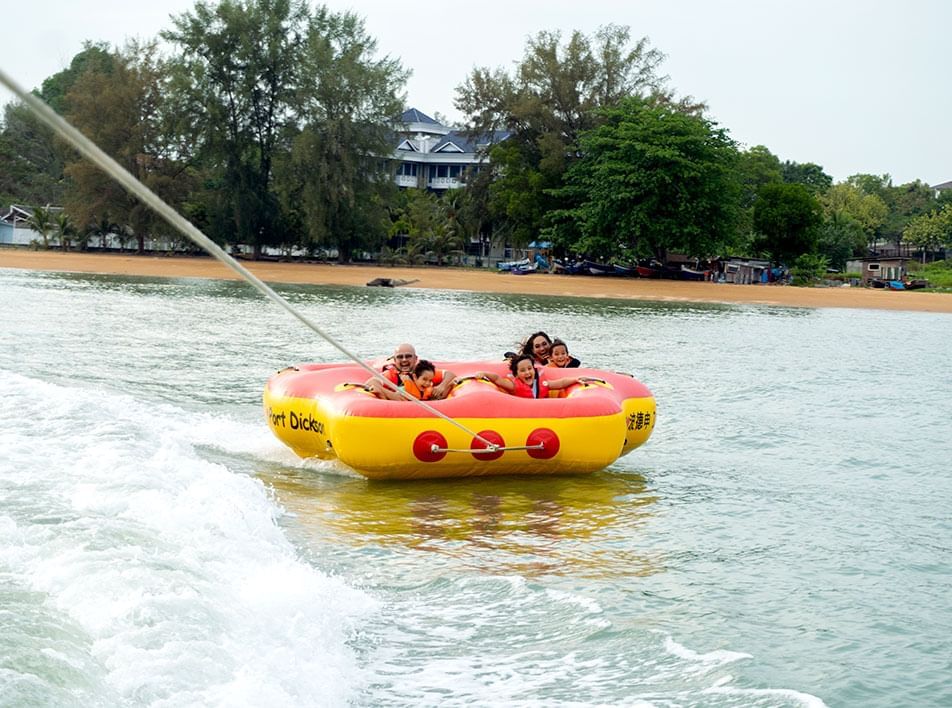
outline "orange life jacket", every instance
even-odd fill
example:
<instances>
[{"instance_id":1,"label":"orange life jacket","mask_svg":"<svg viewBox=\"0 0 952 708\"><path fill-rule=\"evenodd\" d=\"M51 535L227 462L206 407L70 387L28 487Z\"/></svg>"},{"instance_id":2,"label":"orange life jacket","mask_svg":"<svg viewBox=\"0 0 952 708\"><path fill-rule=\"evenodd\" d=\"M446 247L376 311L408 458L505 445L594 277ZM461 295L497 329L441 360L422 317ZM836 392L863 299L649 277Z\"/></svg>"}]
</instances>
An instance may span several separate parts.
<instances>
[{"instance_id":1,"label":"orange life jacket","mask_svg":"<svg viewBox=\"0 0 952 708\"><path fill-rule=\"evenodd\" d=\"M411 377L405 377L401 376L403 389L410 395L419 400L429 400L432 394L432 386L421 390L416 383Z\"/></svg>"}]
</instances>

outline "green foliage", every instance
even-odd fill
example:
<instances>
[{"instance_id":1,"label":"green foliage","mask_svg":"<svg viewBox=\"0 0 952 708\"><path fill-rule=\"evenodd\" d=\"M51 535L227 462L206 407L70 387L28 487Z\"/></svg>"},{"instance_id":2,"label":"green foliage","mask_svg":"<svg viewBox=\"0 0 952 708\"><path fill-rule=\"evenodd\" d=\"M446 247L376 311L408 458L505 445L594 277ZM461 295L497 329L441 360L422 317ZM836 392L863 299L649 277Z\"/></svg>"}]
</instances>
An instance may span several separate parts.
<instances>
[{"instance_id":1,"label":"green foliage","mask_svg":"<svg viewBox=\"0 0 952 708\"><path fill-rule=\"evenodd\" d=\"M776 263L791 262L801 255L814 252L817 244L817 230L823 218L820 205L807 188L800 184L767 184L760 189L754 208L754 227L759 235L755 243L757 248L767 254Z\"/></svg>"},{"instance_id":2,"label":"green foliage","mask_svg":"<svg viewBox=\"0 0 952 708\"><path fill-rule=\"evenodd\" d=\"M38 207L33 210L33 214L28 221L30 228L40 234L43 244L44 249L50 249L50 236L54 234L56 229L55 218L51 210L44 207Z\"/></svg>"},{"instance_id":3,"label":"green foliage","mask_svg":"<svg viewBox=\"0 0 952 708\"><path fill-rule=\"evenodd\" d=\"M791 274L793 277L793 285L804 286L812 285L816 283L825 276L829 263L826 257L819 254L805 253L797 257L791 270Z\"/></svg>"},{"instance_id":4,"label":"green foliage","mask_svg":"<svg viewBox=\"0 0 952 708\"><path fill-rule=\"evenodd\" d=\"M827 217L819 228L817 249L818 253L826 257L832 267L842 271L845 267L847 260L854 256L862 253L867 241L867 236L861 223L843 211L835 211Z\"/></svg>"},{"instance_id":5,"label":"green foliage","mask_svg":"<svg viewBox=\"0 0 952 708\"><path fill-rule=\"evenodd\" d=\"M65 98L68 119L140 181L174 206L178 206L193 185L177 159L177 147L169 137L166 106L165 65L157 56L157 45L133 42L111 55L108 63L100 62L77 77ZM66 208L78 224L93 224L104 220L119 224L137 239L139 252L143 251L146 235L167 235L170 229L161 218L122 188L108 175L76 154L71 154L65 167L70 183L65 198Z\"/></svg>"},{"instance_id":6,"label":"green foliage","mask_svg":"<svg viewBox=\"0 0 952 708\"><path fill-rule=\"evenodd\" d=\"M927 251L936 251L944 247L952 247L952 204L946 204L941 210L913 218L904 229L902 237L904 241L923 250L923 261Z\"/></svg>"},{"instance_id":7,"label":"green foliage","mask_svg":"<svg viewBox=\"0 0 952 708\"><path fill-rule=\"evenodd\" d=\"M64 251L68 251L72 241L77 234L77 231L68 213L64 211L61 211L56 214L53 225L57 236Z\"/></svg>"},{"instance_id":8,"label":"green foliage","mask_svg":"<svg viewBox=\"0 0 952 708\"><path fill-rule=\"evenodd\" d=\"M39 96L58 113L65 114L68 109L68 94L72 89L77 80L88 71L99 73L107 73L112 70L114 58L109 44L104 42L88 42L83 43L83 50L76 54L72 59L69 67L49 77L43 81Z\"/></svg>"},{"instance_id":9,"label":"green foliage","mask_svg":"<svg viewBox=\"0 0 952 708\"><path fill-rule=\"evenodd\" d=\"M405 226L409 241L403 253L409 262L421 262L427 257L435 259L439 266L447 260L458 262L463 254L464 241L456 213L460 195L454 194L445 195L442 199L429 192L418 190L407 190L408 194L405 208L399 218L399 222Z\"/></svg>"},{"instance_id":10,"label":"green foliage","mask_svg":"<svg viewBox=\"0 0 952 708\"><path fill-rule=\"evenodd\" d=\"M669 249L704 257L718 253L733 236L736 197L738 190L735 171L736 147L724 131L705 119L685 114L650 100L631 98L623 100L618 107L602 110L603 125L582 135L581 157L568 172L565 188L552 191L556 201L567 206L552 212L545 234L572 251L608 258L621 255L623 249L642 256L653 255L663 259Z\"/></svg>"},{"instance_id":11,"label":"green foliage","mask_svg":"<svg viewBox=\"0 0 952 708\"><path fill-rule=\"evenodd\" d=\"M888 209L882 198L876 194L868 194L849 182L844 182L832 186L820 199L825 215L830 218L837 214L847 217L857 222L868 236L873 236L885 220L888 214Z\"/></svg>"},{"instance_id":12,"label":"green foliage","mask_svg":"<svg viewBox=\"0 0 952 708\"><path fill-rule=\"evenodd\" d=\"M65 185L63 170L63 148L55 142L52 132L23 103L9 103L4 107L3 124L0 133L0 163L4 167L0 171L0 203L36 204L61 204Z\"/></svg>"},{"instance_id":13,"label":"green foliage","mask_svg":"<svg viewBox=\"0 0 952 708\"><path fill-rule=\"evenodd\" d=\"M783 182L782 168L779 159L764 146L758 145L739 153L736 169L741 186L740 204L743 209L752 208L759 189L765 184Z\"/></svg>"},{"instance_id":14,"label":"green foliage","mask_svg":"<svg viewBox=\"0 0 952 708\"><path fill-rule=\"evenodd\" d=\"M299 82L303 38L308 35L306 6L299 0L224 0L216 5L197 3L192 11L173 18L174 29L162 34L182 52L176 59L176 103L182 107L185 119L195 127L200 158L219 172L224 189L222 197L229 219L222 223L230 228L218 238L251 244L257 253L262 245L278 245L282 239L278 201L273 189L273 167L275 158L294 122L288 108Z\"/></svg>"},{"instance_id":15,"label":"green foliage","mask_svg":"<svg viewBox=\"0 0 952 708\"><path fill-rule=\"evenodd\" d=\"M599 29L591 38L576 30L564 43L558 32L541 32L528 40L524 56L511 75L500 69L477 68L457 90L455 106L467 116L467 127L475 135L490 135L503 128L512 134L491 152L496 178L490 191L489 212L494 218L507 222L502 226L516 244L525 244L539 236L547 212L560 207L552 191L562 187L563 176L578 153L580 136L603 121L598 109L615 105L626 96L654 96L658 102L692 112L699 108L685 100L678 103L664 87L664 79L657 72L664 55L650 47L645 37L631 44L629 28L610 25Z\"/></svg>"},{"instance_id":16,"label":"green foliage","mask_svg":"<svg viewBox=\"0 0 952 708\"><path fill-rule=\"evenodd\" d=\"M932 263L922 264L910 263L909 268L910 275L916 278L924 278L928 280L930 289L952 292L952 259L944 259Z\"/></svg>"},{"instance_id":17,"label":"green foliage","mask_svg":"<svg viewBox=\"0 0 952 708\"><path fill-rule=\"evenodd\" d=\"M813 195L820 195L827 191L832 185L832 177L823 172L822 167L814 163L800 163L785 161L781 168L784 183L799 184L805 186Z\"/></svg>"},{"instance_id":18,"label":"green foliage","mask_svg":"<svg viewBox=\"0 0 952 708\"><path fill-rule=\"evenodd\" d=\"M396 189L382 161L372 156L386 154L390 148L387 126L392 116L398 114L402 105L394 90L405 80L405 73L393 59L373 60L376 43L366 35L362 23L352 14L335 15L322 8L310 20L299 69L303 79L295 94L293 109L303 127L291 142L290 154L276 160L275 187L284 210L302 224L306 243L338 248L344 262L357 250L376 251L386 237L390 217L385 205L392 200Z\"/></svg>"}]
</instances>

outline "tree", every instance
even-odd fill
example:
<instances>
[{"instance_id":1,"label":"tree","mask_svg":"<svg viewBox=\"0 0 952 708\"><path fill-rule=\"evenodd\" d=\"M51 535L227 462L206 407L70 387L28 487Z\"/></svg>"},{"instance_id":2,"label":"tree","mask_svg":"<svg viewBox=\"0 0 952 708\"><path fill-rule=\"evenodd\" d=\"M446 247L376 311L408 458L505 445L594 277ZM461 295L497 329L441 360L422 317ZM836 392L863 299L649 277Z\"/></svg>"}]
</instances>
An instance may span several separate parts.
<instances>
[{"instance_id":1,"label":"tree","mask_svg":"<svg viewBox=\"0 0 952 708\"><path fill-rule=\"evenodd\" d=\"M826 258L830 265L840 270L845 269L847 260L863 250L867 243L868 236L862 224L845 211L835 211L826 217L819 229L817 248L819 254Z\"/></svg>"},{"instance_id":2,"label":"tree","mask_svg":"<svg viewBox=\"0 0 952 708\"><path fill-rule=\"evenodd\" d=\"M55 233L58 235L63 250L68 252L70 243L77 233L73 223L66 211L60 211L55 215L54 222Z\"/></svg>"},{"instance_id":3,"label":"tree","mask_svg":"<svg viewBox=\"0 0 952 708\"><path fill-rule=\"evenodd\" d=\"M756 247L767 254L775 264L790 263L801 255L815 252L817 243L817 228L823 219L820 205L807 188L801 184L767 184L760 189L754 208L754 227L759 236L755 243Z\"/></svg>"},{"instance_id":4,"label":"tree","mask_svg":"<svg viewBox=\"0 0 952 708\"><path fill-rule=\"evenodd\" d=\"M842 231L842 227L849 222L857 223L861 228L868 243L871 247L888 214L888 209L882 198L877 194L866 193L854 184L848 181L831 186L820 198L826 219L831 222L834 230ZM836 258L830 258L836 263Z\"/></svg>"},{"instance_id":5,"label":"tree","mask_svg":"<svg viewBox=\"0 0 952 708\"><path fill-rule=\"evenodd\" d=\"M622 255L623 251L640 255L653 255L664 261L667 250L676 250L698 256L715 255L733 238L737 203L736 147L725 131L706 119L695 117L645 99L628 98L617 107L602 110L603 125L581 136L581 158L568 170L566 188L554 191L555 200L569 205L550 214L551 227L544 234L571 250L604 258Z\"/></svg>"},{"instance_id":6,"label":"tree","mask_svg":"<svg viewBox=\"0 0 952 708\"><path fill-rule=\"evenodd\" d=\"M55 231L55 219L51 210L47 207L36 207L27 222L31 229L39 233L42 239L44 249L48 250L50 246L49 238Z\"/></svg>"},{"instance_id":7,"label":"tree","mask_svg":"<svg viewBox=\"0 0 952 708\"><path fill-rule=\"evenodd\" d=\"M913 218L905 228L903 232L903 240L921 249L922 262L925 263L927 251L935 251L952 244L952 204L947 204L939 211Z\"/></svg>"},{"instance_id":8,"label":"tree","mask_svg":"<svg viewBox=\"0 0 952 708\"><path fill-rule=\"evenodd\" d=\"M764 145L757 145L739 153L736 169L740 187L737 223L737 247L742 248L753 239L753 207L759 188L766 184L783 182L783 178L780 160Z\"/></svg>"},{"instance_id":9,"label":"tree","mask_svg":"<svg viewBox=\"0 0 952 708\"><path fill-rule=\"evenodd\" d=\"M678 102L665 86L666 79L657 72L664 55L650 47L646 37L631 44L629 28L611 25L599 29L592 38L576 31L564 43L559 32L541 32L528 40L525 54L511 75L501 69L476 68L458 89L454 104L465 116L469 133L497 143L491 152L496 178L492 186L490 205L493 214L508 221L507 229L515 243L527 243L537 237L547 212L559 206L551 191L562 186L562 177L579 152L579 135L599 125L599 108L613 106L627 96L652 96L658 102L689 112L701 110L687 99ZM499 143L499 135L509 136Z\"/></svg>"},{"instance_id":10,"label":"tree","mask_svg":"<svg viewBox=\"0 0 952 708\"><path fill-rule=\"evenodd\" d=\"M0 173L0 200L28 204L62 204L67 184L64 174L64 164L68 151L64 144L55 139L52 131L24 104L17 101L4 106L3 126L0 132L0 164L4 165ZM60 114L65 114L65 97L79 76L92 67L104 67L110 60L107 44L85 42L82 51L74 56L69 67L47 78L43 83L38 95Z\"/></svg>"},{"instance_id":11,"label":"tree","mask_svg":"<svg viewBox=\"0 0 952 708\"><path fill-rule=\"evenodd\" d=\"M790 161L785 161L781 168L784 183L799 184L804 186L815 196L825 193L832 186L832 177L824 172L821 166L814 163L798 163Z\"/></svg>"},{"instance_id":12,"label":"tree","mask_svg":"<svg viewBox=\"0 0 952 708\"><path fill-rule=\"evenodd\" d=\"M762 145L757 145L739 153L737 164L737 171L742 188L740 206L745 209L752 207L760 187L766 184L784 181L780 160L766 147Z\"/></svg>"},{"instance_id":13,"label":"tree","mask_svg":"<svg viewBox=\"0 0 952 708\"><path fill-rule=\"evenodd\" d=\"M321 8L310 21L299 67L301 82L291 106L303 128L293 139L289 156L276 161L277 192L285 209L304 229L307 244L338 247L342 260L349 261L354 249L376 250L385 239L389 217L385 205L396 189L381 157L391 151L388 125L403 105L396 93L407 77L397 61L387 58L375 60L376 43L366 35L362 22L353 14L334 15Z\"/></svg>"},{"instance_id":14,"label":"tree","mask_svg":"<svg viewBox=\"0 0 952 708\"><path fill-rule=\"evenodd\" d=\"M221 177L221 206L229 220L216 222L227 230L214 237L251 245L257 258L263 245L278 245L283 237L278 201L273 189L273 170L276 154L287 149L286 139L294 122L289 106L300 85L301 47L309 33L307 5L301 0L225 0L215 5L198 2L192 11L173 18L174 29L161 34L182 51L175 63L175 86L180 94L174 99L182 108L182 117L195 127L200 158Z\"/></svg>"},{"instance_id":15,"label":"tree","mask_svg":"<svg viewBox=\"0 0 952 708\"><path fill-rule=\"evenodd\" d=\"M90 68L76 78L65 99L68 119L135 177L170 203L178 206L190 186L189 175L177 159L173 141L169 137L168 117L164 105L166 74L164 63L157 58L157 47L154 42L143 45L133 42L111 55L107 68ZM72 180L66 196L66 207L78 223L86 224L107 221L122 224L136 238L139 252L143 251L146 236L169 232L170 227L148 207L126 191L108 175L78 155L72 155L66 166L66 173Z\"/></svg>"}]
</instances>

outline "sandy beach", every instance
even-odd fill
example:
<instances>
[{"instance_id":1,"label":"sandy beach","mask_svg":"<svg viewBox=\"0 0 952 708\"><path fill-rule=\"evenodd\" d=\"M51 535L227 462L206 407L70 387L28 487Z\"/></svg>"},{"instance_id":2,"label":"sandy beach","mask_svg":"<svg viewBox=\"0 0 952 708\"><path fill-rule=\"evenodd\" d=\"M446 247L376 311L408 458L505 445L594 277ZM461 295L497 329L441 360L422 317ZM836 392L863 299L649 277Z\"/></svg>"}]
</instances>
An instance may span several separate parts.
<instances>
[{"instance_id":1,"label":"sandy beach","mask_svg":"<svg viewBox=\"0 0 952 708\"><path fill-rule=\"evenodd\" d=\"M699 282L539 274L521 276L467 268L406 267L259 262L242 261L246 267L265 282L361 286L376 278L390 278L415 282L402 287L545 295L564 297L596 297L641 300L750 304L816 308L858 308L952 313L952 296L943 293L899 292L867 288L806 288L789 286L720 284ZM237 275L211 258L147 256L0 249L0 267L46 271L130 275L176 278L238 279Z\"/></svg>"}]
</instances>

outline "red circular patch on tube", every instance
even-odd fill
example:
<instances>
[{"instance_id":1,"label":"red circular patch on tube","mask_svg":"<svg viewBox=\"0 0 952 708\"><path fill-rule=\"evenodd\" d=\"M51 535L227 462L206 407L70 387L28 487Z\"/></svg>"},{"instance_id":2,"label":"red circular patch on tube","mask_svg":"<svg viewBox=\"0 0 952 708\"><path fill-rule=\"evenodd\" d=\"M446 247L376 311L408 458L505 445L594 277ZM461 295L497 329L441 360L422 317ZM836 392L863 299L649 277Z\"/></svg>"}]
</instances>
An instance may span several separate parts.
<instances>
[{"instance_id":1,"label":"red circular patch on tube","mask_svg":"<svg viewBox=\"0 0 952 708\"><path fill-rule=\"evenodd\" d=\"M474 438L471 444L472 455L478 460L489 461L498 459L504 454L504 450L487 451L487 445L478 438ZM483 438L499 447L505 447L505 441L500 434L491 430L485 430L478 433L479 437Z\"/></svg>"},{"instance_id":2,"label":"red circular patch on tube","mask_svg":"<svg viewBox=\"0 0 952 708\"><path fill-rule=\"evenodd\" d=\"M444 436L438 432L434 431L424 431L416 437L413 443L413 452L416 458L423 462L436 462L444 458L448 454L444 451L435 451L432 449L434 445L440 448L447 448L447 442Z\"/></svg>"},{"instance_id":3,"label":"red circular patch on tube","mask_svg":"<svg viewBox=\"0 0 952 708\"><path fill-rule=\"evenodd\" d=\"M526 443L527 446L543 445L543 449L531 449L527 450L528 455L535 459L549 459L554 457L558 452L560 448L560 442L556 433L550 429L544 428L540 428L531 432L527 438Z\"/></svg>"}]
</instances>

